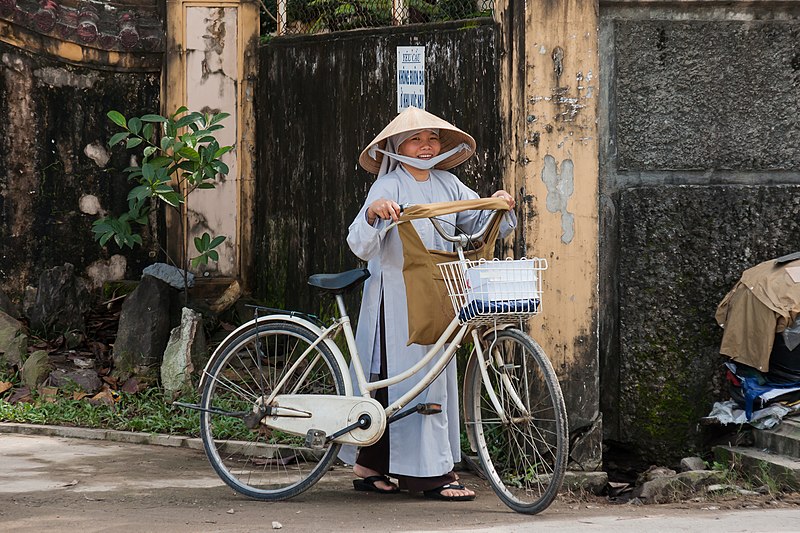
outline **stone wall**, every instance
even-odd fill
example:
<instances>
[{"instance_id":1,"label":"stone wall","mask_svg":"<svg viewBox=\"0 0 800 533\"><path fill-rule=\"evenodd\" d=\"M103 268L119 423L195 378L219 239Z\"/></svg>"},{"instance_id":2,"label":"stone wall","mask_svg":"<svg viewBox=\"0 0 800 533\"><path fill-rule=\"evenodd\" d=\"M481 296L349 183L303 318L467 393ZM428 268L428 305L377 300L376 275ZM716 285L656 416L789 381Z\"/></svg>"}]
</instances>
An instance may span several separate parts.
<instances>
[{"instance_id":1,"label":"stone wall","mask_svg":"<svg viewBox=\"0 0 800 533\"><path fill-rule=\"evenodd\" d=\"M697 420L709 412L714 401L729 398L722 386L722 357L718 353L722 330L714 323L715 308L746 267L800 249L800 54L800 9L783 2L729 4L722 8L718 2L677 3L601 2L602 145L601 154L601 389L606 442L634 451L636 456L651 462L673 460L706 444Z\"/></svg>"},{"instance_id":2,"label":"stone wall","mask_svg":"<svg viewBox=\"0 0 800 533\"><path fill-rule=\"evenodd\" d=\"M127 259L116 258L114 264L106 262L121 251L113 243L102 249L93 238L90 225L104 212L119 214L127 209L127 193L131 188L121 171L131 163L123 147L109 151L106 141L118 130L105 115L114 108L128 115L159 111L159 73L122 73L70 65L60 60L30 53L0 42L0 115L4 118L0 123L0 288L19 301L26 285L35 285L42 270L70 262L81 275L104 268L122 269L123 276L136 277L155 248L152 242L125 254Z\"/></svg>"},{"instance_id":3,"label":"stone wall","mask_svg":"<svg viewBox=\"0 0 800 533\"><path fill-rule=\"evenodd\" d=\"M498 86L497 27L489 21L454 23L346 32L328 35L276 38L261 48L258 103L258 171L255 238L257 294L275 305L324 313L306 282L312 273L336 272L356 267L359 262L346 246L346 232L375 178L357 166L359 151L397 114L396 77L396 46L426 46L426 109L454 123L475 137L478 149L474 158L454 171L462 180L485 195L497 189L503 181L499 168L502 150L497 100Z\"/></svg>"}]
</instances>

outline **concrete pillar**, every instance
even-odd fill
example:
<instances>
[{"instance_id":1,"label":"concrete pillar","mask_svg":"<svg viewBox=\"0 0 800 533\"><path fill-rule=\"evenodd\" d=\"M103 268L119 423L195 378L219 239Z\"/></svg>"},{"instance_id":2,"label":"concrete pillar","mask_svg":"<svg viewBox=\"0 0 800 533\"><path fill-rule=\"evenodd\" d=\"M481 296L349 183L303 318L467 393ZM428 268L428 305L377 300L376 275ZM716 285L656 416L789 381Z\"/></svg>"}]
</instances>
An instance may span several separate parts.
<instances>
[{"instance_id":1,"label":"concrete pillar","mask_svg":"<svg viewBox=\"0 0 800 533\"><path fill-rule=\"evenodd\" d=\"M566 400L573 443L571 468L598 469L601 464L602 423L599 410L598 327L598 151L597 102L599 57L598 48L599 9L597 0L534 0L526 2L505 0L497 3L496 16L503 30L503 53L501 59L501 111L505 121L504 137L508 148L505 177L506 186L515 189L521 223L515 246L517 256L536 256L548 258L549 268L544 277L543 312L530 322L530 331L549 356L557 372Z\"/></svg>"}]
</instances>

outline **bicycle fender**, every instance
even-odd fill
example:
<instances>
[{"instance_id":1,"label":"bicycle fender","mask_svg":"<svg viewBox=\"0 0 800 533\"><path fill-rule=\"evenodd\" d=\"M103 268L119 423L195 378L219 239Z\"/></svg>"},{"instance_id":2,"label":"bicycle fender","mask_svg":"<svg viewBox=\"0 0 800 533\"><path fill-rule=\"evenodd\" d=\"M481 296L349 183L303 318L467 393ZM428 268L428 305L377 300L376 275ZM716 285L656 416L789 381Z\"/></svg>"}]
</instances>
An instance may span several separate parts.
<instances>
[{"instance_id":1,"label":"bicycle fender","mask_svg":"<svg viewBox=\"0 0 800 533\"><path fill-rule=\"evenodd\" d=\"M244 323L226 336L224 340L219 344L210 357L203 370L198 388L202 392L204 385L204 381L212 363L218 355L222 353L233 340L246 330L251 329L256 327L256 318ZM268 323L281 321L294 323L303 327L319 337L323 330L316 324L304 318L298 316L279 314L281 315L271 315L261 316L257 319L259 325ZM353 396L353 391L352 382L349 367L340 349L330 338L326 338L323 342L327 345L334 357L342 372L346 395Z\"/></svg>"}]
</instances>

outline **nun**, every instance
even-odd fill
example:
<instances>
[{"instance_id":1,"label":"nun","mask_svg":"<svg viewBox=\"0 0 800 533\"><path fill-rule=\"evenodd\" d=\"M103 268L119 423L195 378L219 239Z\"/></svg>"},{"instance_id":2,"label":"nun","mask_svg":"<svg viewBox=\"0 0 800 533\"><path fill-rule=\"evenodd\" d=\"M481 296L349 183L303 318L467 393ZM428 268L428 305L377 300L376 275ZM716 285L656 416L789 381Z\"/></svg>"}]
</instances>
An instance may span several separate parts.
<instances>
[{"instance_id":1,"label":"nun","mask_svg":"<svg viewBox=\"0 0 800 533\"><path fill-rule=\"evenodd\" d=\"M471 136L448 122L421 109L409 107L390 122L360 154L359 163L364 169L377 176L362 207L349 228L347 242L353 253L367 263L371 276L365 283L356 334L356 343L362 366L372 382L402 373L423 358L430 347L408 343L408 323L402 245L396 228L386 232L380 231L400 216L400 204L417 204L474 199L480 196L448 171L472 157L477 144ZM424 497L453 501L465 501L475 499L475 492L459 483L453 468L460 459L460 424L455 357L436 380L416 398L414 402L442 404L442 412L431 415L412 415L391 423L378 443L362 448L344 446L339 456L345 463L353 465L355 490L391 494L404 490L423 493ZM415 375L398 384L376 391L375 398L386 407L411 389L435 362L431 363ZM453 245L440 237L427 218L411 221L426 248L453 251ZM468 211L443 216L445 228L455 224L468 234L477 230L490 213ZM500 229L502 237L510 233L517 223L513 211L509 211ZM511 210L515 204L513 195L500 189L491 196L506 199Z\"/></svg>"}]
</instances>

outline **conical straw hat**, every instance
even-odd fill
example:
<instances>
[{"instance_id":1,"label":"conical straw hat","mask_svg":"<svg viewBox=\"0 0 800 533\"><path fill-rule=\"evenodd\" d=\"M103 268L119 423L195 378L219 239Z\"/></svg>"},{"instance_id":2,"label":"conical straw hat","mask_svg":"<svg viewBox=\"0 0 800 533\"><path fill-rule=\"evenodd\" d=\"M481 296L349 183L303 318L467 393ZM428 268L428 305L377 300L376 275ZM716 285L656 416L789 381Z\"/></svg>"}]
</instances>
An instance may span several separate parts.
<instances>
[{"instance_id":1,"label":"conical straw hat","mask_svg":"<svg viewBox=\"0 0 800 533\"><path fill-rule=\"evenodd\" d=\"M471 149L458 152L434 167L438 169L445 170L455 167L468 159L475 153L476 143L473 137L446 121L424 110L414 107L409 107L404 110L383 129L368 145L361 153L359 159L359 164L370 173L375 174L379 172L384 154L376 151L375 158L369 155L370 149L376 145L381 149L385 149L387 139L396 134L423 129L439 129L439 135L441 146L440 153L444 153L465 142Z\"/></svg>"}]
</instances>

